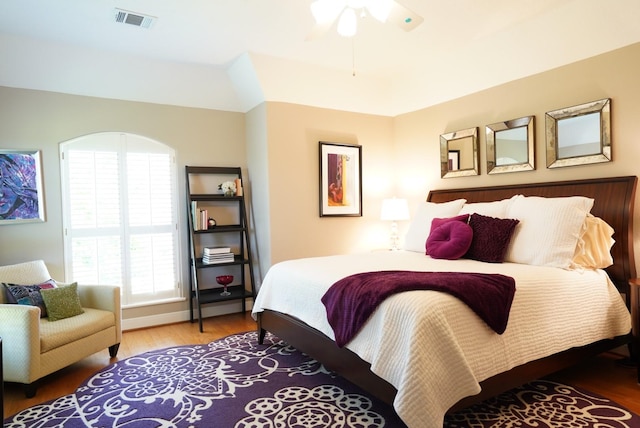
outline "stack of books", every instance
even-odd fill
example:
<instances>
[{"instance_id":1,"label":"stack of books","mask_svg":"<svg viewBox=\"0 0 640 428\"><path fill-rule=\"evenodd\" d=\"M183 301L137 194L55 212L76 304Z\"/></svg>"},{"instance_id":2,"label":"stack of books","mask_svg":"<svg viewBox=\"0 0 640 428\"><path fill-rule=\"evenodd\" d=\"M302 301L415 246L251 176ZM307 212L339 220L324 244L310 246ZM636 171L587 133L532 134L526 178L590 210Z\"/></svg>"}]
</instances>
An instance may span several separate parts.
<instances>
[{"instance_id":1,"label":"stack of books","mask_svg":"<svg viewBox=\"0 0 640 428\"><path fill-rule=\"evenodd\" d=\"M196 231L205 230L209 229L209 218L208 209L204 208L199 208L196 201L191 201L191 210L193 230Z\"/></svg>"},{"instance_id":2,"label":"stack of books","mask_svg":"<svg viewBox=\"0 0 640 428\"><path fill-rule=\"evenodd\" d=\"M204 264L229 263L234 261L234 255L229 247L205 247L203 250L203 258L202 260Z\"/></svg>"}]
</instances>

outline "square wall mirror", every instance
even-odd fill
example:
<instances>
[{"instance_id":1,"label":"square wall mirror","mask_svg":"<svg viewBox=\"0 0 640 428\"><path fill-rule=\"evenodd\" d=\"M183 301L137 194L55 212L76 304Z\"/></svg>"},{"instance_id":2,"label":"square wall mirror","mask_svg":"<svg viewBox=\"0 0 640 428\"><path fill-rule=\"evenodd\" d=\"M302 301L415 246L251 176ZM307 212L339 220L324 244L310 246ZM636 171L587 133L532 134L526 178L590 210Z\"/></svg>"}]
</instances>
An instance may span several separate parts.
<instances>
[{"instance_id":1,"label":"square wall mirror","mask_svg":"<svg viewBox=\"0 0 640 428\"><path fill-rule=\"evenodd\" d=\"M441 177L445 178L475 175L479 175L478 160L478 128L476 127L440 135L441 167Z\"/></svg>"},{"instance_id":2,"label":"square wall mirror","mask_svg":"<svg viewBox=\"0 0 640 428\"><path fill-rule=\"evenodd\" d=\"M526 171L535 170L535 164L534 115L492 124L486 126L487 172L491 174Z\"/></svg>"},{"instance_id":3,"label":"square wall mirror","mask_svg":"<svg viewBox=\"0 0 640 428\"><path fill-rule=\"evenodd\" d=\"M458 131L440 135L440 174L441 178L462 177L469 175L478 175L478 128L470 128Z\"/></svg>"},{"instance_id":4,"label":"square wall mirror","mask_svg":"<svg viewBox=\"0 0 640 428\"><path fill-rule=\"evenodd\" d=\"M547 112L545 116L547 168L552 168L606 162L611 161L611 146L610 111L611 99L603 99L558 110Z\"/></svg>"}]
</instances>

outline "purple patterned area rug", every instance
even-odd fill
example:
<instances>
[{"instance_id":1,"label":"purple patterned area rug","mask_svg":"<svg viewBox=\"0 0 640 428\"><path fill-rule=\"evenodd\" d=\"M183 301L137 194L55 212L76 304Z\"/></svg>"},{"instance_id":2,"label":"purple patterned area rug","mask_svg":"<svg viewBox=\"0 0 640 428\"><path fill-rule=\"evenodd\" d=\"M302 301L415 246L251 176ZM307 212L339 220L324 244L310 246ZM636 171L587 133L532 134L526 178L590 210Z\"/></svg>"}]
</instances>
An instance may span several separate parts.
<instances>
[{"instance_id":1,"label":"purple patterned area rug","mask_svg":"<svg viewBox=\"0 0 640 428\"><path fill-rule=\"evenodd\" d=\"M74 393L27 409L4 421L5 427L121 427L144 428L150 427L281 428L354 428L405 427L391 407L371 397L354 385L324 369L320 364L268 334L264 345L258 345L256 332L233 335L207 344L176 347L157 350L119 361L100 371L83 383ZM640 418L608 400L568 386L546 381L537 381L447 417L445 428L498 427L640 427Z\"/></svg>"}]
</instances>

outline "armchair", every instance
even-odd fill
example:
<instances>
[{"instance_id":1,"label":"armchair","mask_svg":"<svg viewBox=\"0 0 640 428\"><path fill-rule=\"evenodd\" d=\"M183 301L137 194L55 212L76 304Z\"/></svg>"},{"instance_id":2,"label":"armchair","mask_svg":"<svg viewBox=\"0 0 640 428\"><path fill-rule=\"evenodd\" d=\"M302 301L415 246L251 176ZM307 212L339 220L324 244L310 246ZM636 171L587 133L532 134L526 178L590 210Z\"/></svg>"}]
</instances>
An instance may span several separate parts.
<instances>
[{"instance_id":1,"label":"armchair","mask_svg":"<svg viewBox=\"0 0 640 428\"><path fill-rule=\"evenodd\" d=\"M40 317L40 309L36 306L7 303L4 289L0 290L0 335L3 345L3 357L4 381L24 384L25 395L30 398L36 395L36 382L45 376L80 360L107 347L112 358L116 356L122 336L121 319L120 288L115 286L78 285L78 293L84 313L68 318L55 321ZM0 283L8 283L25 285L40 284L51 279L45 264L42 260L33 261L0 267Z\"/></svg>"}]
</instances>

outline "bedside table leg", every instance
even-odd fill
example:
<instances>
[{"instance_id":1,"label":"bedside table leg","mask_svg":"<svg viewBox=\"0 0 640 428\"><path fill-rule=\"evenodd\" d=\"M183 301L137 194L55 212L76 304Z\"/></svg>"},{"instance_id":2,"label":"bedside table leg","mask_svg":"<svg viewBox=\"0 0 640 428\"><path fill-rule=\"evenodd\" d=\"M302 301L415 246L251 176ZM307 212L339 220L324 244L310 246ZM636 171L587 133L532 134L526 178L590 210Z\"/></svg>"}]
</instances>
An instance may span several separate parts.
<instances>
[{"instance_id":1,"label":"bedside table leg","mask_svg":"<svg viewBox=\"0 0 640 428\"><path fill-rule=\"evenodd\" d=\"M631 280L629 283L629 304L632 321L632 342L630 346L630 355L633 362L635 362L637 373L637 381L640 385L640 283L636 280Z\"/></svg>"},{"instance_id":2,"label":"bedside table leg","mask_svg":"<svg viewBox=\"0 0 640 428\"><path fill-rule=\"evenodd\" d=\"M0 422L4 420L4 385L3 376L2 343L2 338L0 338Z\"/></svg>"}]
</instances>

